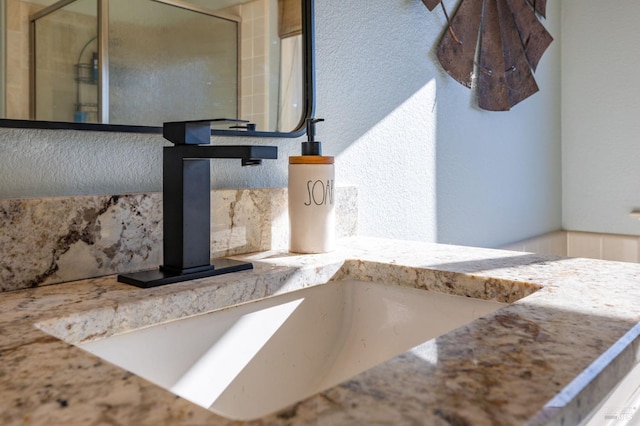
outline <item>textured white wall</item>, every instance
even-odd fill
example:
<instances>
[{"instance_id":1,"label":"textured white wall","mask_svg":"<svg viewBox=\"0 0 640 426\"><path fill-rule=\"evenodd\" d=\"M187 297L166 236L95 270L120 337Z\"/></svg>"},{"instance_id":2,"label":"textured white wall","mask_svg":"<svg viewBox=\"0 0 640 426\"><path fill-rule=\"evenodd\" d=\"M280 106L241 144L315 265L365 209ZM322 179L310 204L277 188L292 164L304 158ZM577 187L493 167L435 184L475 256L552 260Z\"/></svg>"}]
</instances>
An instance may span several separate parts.
<instances>
[{"instance_id":1,"label":"textured white wall","mask_svg":"<svg viewBox=\"0 0 640 426\"><path fill-rule=\"evenodd\" d=\"M630 210L640 207L640 86L638 79L640 60L638 45L640 34L637 18L640 14L640 3L636 0L605 1L591 0L562 0L563 59L562 68L563 212L563 226L566 230L640 235L640 224L629 216Z\"/></svg>"},{"instance_id":2,"label":"textured white wall","mask_svg":"<svg viewBox=\"0 0 640 426\"><path fill-rule=\"evenodd\" d=\"M555 41L543 58L535 76L542 90L507 113L484 112L474 107L469 91L447 76L436 62L433 52L445 23L440 8L431 13L418 0L390 1L375 0L367 2L342 2L338 8L334 2L316 2L318 17L318 115L329 119L321 131L327 151L338 153L338 179L356 184L360 191L360 233L462 244L496 246L560 228L561 206L560 135L560 45ZM548 19L544 24L559 40L560 7L557 1L548 3ZM450 11L454 2L448 1Z\"/></svg>"},{"instance_id":3,"label":"textured white wall","mask_svg":"<svg viewBox=\"0 0 640 426\"><path fill-rule=\"evenodd\" d=\"M342 2L316 1L317 116L328 120L318 126L318 138L323 141L325 154L337 156L337 183L358 185L360 197L359 234L473 245L497 246L558 229L561 215L560 171L559 44L555 42L543 58L535 76L542 91L506 113L483 112L472 106L471 93L445 75L432 55L445 22L440 10L429 13L420 0L381 0ZM57 131L7 130L0 130L0 197L114 193L161 190L161 140L159 136ZM242 140L227 138L217 142L278 144L280 159L256 168L241 168L236 160L215 161L213 174L216 188L286 186L287 156L299 153L299 140ZM547 28L559 40L559 1L548 4ZM446 2L451 10L453 0Z\"/></svg>"}]
</instances>

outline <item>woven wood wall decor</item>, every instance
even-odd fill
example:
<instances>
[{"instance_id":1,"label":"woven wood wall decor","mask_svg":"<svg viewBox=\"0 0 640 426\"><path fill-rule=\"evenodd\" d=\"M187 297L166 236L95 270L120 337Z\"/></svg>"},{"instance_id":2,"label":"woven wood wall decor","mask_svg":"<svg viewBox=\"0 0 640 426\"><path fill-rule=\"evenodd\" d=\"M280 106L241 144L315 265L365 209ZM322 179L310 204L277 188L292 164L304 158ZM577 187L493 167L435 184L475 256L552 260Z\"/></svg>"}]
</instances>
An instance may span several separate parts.
<instances>
[{"instance_id":1,"label":"woven wood wall decor","mask_svg":"<svg viewBox=\"0 0 640 426\"><path fill-rule=\"evenodd\" d=\"M437 49L437 56L441 64L450 76L466 87L471 88L474 75L479 108L492 111L506 111L539 90L533 75L542 56L553 40L539 20L537 15L546 17L546 0L461 0L453 16L449 16L441 0L421 0L430 11L440 4L448 23Z\"/></svg>"}]
</instances>

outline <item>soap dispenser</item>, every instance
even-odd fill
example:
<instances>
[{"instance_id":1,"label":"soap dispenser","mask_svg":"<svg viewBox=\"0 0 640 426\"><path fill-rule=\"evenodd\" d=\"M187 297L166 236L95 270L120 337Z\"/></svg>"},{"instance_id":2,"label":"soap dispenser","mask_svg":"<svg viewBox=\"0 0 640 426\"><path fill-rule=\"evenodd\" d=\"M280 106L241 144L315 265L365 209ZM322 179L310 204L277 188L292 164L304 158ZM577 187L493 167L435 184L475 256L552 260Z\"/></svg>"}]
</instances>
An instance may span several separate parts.
<instances>
[{"instance_id":1,"label":"soap dispenser","mask_svg":"<svg viewBox=\"0 0 640 426\"><path fill-rule=\"evenodd\" d=\"M322 155L321 141L315 141L315 125L324 119L307 119L306 125L307 141L302 143L302 156L289 156L288 195L288 204L290 227L290 251L297 253L323 253L332 251L335 247L335 197L334 174L334 157Z\"/></svg>"}]
</instances>

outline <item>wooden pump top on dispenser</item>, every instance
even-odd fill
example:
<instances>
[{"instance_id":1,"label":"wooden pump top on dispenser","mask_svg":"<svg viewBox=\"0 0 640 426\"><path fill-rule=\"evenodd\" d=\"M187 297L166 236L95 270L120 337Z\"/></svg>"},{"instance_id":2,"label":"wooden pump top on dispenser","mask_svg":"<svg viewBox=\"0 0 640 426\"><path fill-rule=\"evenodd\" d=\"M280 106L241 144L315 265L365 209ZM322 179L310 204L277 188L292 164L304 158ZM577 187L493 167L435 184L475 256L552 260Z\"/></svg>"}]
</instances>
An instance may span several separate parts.
<instances>
[{"instance_id":1,"label":"wooden pump top on dispenser","mask_svg":"<svg viewBox=\"0 0 640 426\"><path fill-rule=\"evenodd\" d=\"M306 142L302 142L302 156L293 156L289 157L289 164L334 164L334 156L322 156L322 147L321 142L315 140L315 123L325 121L321 118L316 119L312 118L306 119L307 136L308 140Z\"/></svg>"}]
</instances>

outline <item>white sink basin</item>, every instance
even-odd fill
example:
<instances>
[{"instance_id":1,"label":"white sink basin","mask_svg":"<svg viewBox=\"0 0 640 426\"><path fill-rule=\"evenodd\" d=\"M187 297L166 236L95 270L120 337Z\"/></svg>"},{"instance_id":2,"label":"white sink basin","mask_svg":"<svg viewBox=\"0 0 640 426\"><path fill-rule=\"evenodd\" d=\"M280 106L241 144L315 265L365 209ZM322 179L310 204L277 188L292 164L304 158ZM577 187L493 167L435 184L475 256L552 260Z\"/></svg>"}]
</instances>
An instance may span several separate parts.
<instances>
[{"instance_id":1,"label":"white sink basin","mask_svg":"<svg viewBox=\"0 0 640 426\"><path fill-rule=\"evenodd\" d=\"M82 348L157 384L184 398L228 418L246 420L261 417L342 382L363 371L505 305L501 303L438 293L429 291L358 281L338 281L141 329L78 345Z\"/></svg>"}]
</instances>

